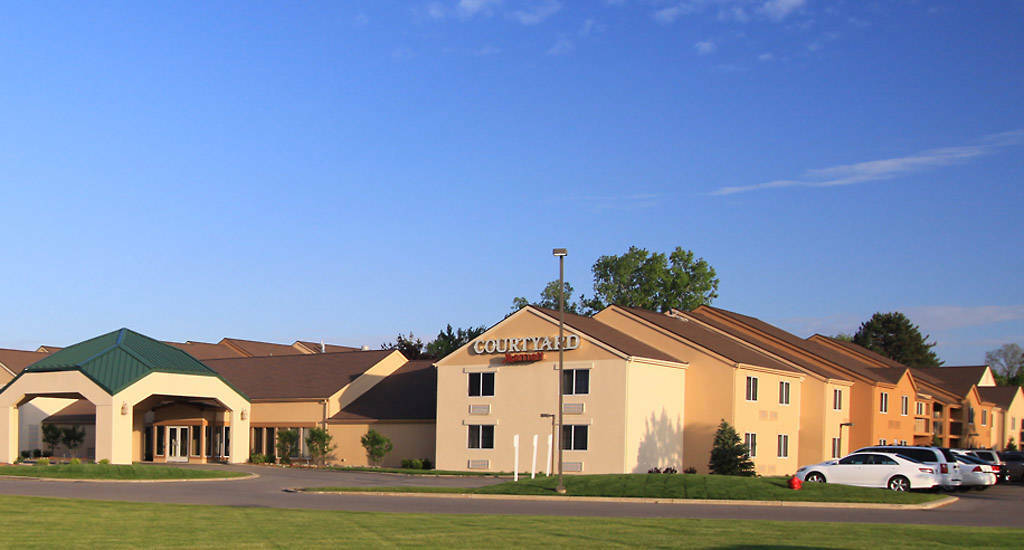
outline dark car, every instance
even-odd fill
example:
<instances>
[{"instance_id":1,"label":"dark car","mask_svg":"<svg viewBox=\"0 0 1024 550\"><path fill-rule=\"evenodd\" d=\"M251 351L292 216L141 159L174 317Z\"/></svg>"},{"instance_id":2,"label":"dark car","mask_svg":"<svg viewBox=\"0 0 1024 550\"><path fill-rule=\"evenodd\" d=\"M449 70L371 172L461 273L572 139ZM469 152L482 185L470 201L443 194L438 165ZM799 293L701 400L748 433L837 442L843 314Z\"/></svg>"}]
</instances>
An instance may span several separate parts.
<instances>
[{"instance_id":1,"label":"dark car","mask_svg":"<svg viewBox=\"0 0 1024 550\"><path fill-rule=\"evenodd\" d=\"M998 456L1005 465L1009 479L1012 481L1024 481L1024 452L1016 451L1006 451L1004 452L999 452Z\"/></svg>"}]
</instances>

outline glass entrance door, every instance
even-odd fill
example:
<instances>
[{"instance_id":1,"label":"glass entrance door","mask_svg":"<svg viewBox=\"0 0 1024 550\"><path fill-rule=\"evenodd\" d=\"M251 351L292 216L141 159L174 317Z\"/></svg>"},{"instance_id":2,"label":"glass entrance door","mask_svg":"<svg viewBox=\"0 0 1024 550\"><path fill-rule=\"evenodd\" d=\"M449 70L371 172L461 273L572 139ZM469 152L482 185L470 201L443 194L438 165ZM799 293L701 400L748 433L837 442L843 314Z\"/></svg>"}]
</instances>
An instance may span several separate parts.
<instances>
[{"instance_id":1,"label":"glass entrance door","mask_svg":"<svg viewBox=\"0 0 1024 550\"><path fill-rule=\"evenodd\" d=\"M168 443L167 462L187 462L189 450L189 428L186 426L181 427L173 426L168 428Z\"/></svg>"}]
</instances>

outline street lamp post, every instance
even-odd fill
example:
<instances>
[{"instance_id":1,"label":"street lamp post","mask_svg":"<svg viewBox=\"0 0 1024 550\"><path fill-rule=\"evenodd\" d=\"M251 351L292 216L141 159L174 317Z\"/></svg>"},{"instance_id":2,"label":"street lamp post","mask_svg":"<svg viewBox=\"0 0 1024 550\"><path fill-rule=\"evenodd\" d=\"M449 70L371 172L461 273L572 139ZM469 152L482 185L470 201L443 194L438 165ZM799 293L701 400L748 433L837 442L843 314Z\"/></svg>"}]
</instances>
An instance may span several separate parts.
<instances>
[{"instance_id":1,"label":"street lamp post","mask_svg":"<svg viewBox=\"0 0 1024 550\"><path fill-rule=\"evenodd\" d=\"M558 363L558 478L556 492L560 494L566 493L563 478L563 465L564 445L562 438L564 430L563 423L564 378L563 377L564 355L564 259L568 250L564 248L554 248L553 255L559 258L559 321L558 350L559 354Z\"/></svg>"}]
</instances>

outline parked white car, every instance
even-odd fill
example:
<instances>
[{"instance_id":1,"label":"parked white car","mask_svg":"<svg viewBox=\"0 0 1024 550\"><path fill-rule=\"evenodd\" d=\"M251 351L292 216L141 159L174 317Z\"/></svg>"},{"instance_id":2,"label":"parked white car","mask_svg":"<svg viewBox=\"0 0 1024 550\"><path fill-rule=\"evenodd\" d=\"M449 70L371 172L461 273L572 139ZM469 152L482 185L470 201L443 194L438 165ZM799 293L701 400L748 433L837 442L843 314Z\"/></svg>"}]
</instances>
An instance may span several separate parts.
<instances>
[{"instance_id":1,"label":"parked white car","mask_svg":"<svg viewBox=\"0 0 1024 550\"><path fill-rule=\"evenodd\" d=\"M869 452L857 452L837 460L832 460L798 469L796 476L804 482L823 482L866 487L888 488L894 491L906 491L912 489L931 489L940 483L933 467L893 453Z\"/></svg>"},{"instance_id":2,"label":"parked white car","mask_svg":"<svg viewBox=\"0 0 1024 550\"><path fill-rule=\"evenodd\" d=\"M962 486L964 489L972 487L978 490L984 490L997 483L997 476L996 471L992 464L977 457L958 452L954 452L954 456L960 464L960 470L962 478Z\"/></svg>"},{"instance_id":3,"label":"parked white car","mask_svg":"<svg viewBox=\"0 0 1024 550\"><path fill-rule=\"evenodd\" d=\"M915 446L874 446L858 449L853 452L870 452L893 453L922 463L935 469L935 473L942 488L946 490L954 490L962 484L962 480L959 465L950 449L937 447Z\"/></svg>"}]
</instances>

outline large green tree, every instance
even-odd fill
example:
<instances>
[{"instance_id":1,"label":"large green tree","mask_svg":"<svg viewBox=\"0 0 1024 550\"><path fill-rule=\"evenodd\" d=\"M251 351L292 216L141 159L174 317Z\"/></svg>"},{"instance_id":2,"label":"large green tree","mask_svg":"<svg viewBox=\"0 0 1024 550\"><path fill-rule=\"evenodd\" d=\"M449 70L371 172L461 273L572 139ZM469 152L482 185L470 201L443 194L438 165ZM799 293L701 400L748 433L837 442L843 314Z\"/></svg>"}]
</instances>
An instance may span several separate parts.
<instances>
[{"instance_id":1,"label":"large green tree","mask_svg":"<svg viewBox=\"0 0 1024 550\"><path fill-rule=\"evenodd\" d=\"M708 305L716 298L719 280L714 269L702 258L696 258L694 252L678 247L668 255L632 246L621 256L612 255L600 257L592 267L594 282L594 296L583 303L590 311L598 311L612 304L636 307L663 312L673 309L691 310L701 305Z\"/></svg>"},{"instance_id":2,"label":"large green tree","mask_svg":"<svg viewBox=\"0 0 1024 550\"><path fill-rule=\"evenodd\" d=\"M755 475L755 469L748 449L732 426L723 419L715 433L709 463L709 469L712 474L724 475L751 476Z\"/></svg>"},{"instance_id":3,"label":"large green tree","mask_svg":"<svg viewBox=\"0 0 1024 550\"><path fill-rule=\"evenodd\" d=\"M555 280L548 283L540 294L539 300L531 301L524 297L517 297L513 299L513 304L511 308L513 312L517 311L528 305L532 305L557 310L559 307L559 281ZM570 313L579 314L584 313L583 308L580 302L575 301L572 297L574 290L573 286L566 281L563 288L565 311ZM583 301L583 295L579 299Z\"/></svg>"},{"instance_id":4,"label":"large green tree","mask_svg":"<svg viewBox=\"0 0 1024 550\"><path fill-rule=\"evenodd\" d=\"M486 330L484 326L454 329L449 323L445 330L439 332L437 337L432 341L426 344L426 354L433 358L440 359L446 356L474 339Z\"/></svg>"},{"instance_id":5,"label":"large green tree","mask_svg":"<svg viewBox=\"0 0 1024 550\"><path fill-rule=\"evenodd\" d=\"M381 350L398 350L409 360L428 358L425 351L425 346L421 339L415 337L411 331L408 336L399 333L394 342L386 342L381 345Z\"/></svg>"},{"instance_id":6,"label":"large green tree","mask_svg":"<svg viewBox=\"0 0 1024 550\"><path fill-rule=\"evenodd\" d=\"M1010 343L985 353L985 362L992 370L994 375L1002 385L1024 385L1024 351L1018 344Z\"/></svg>"},{"instance_id":7,"label":"large green tree","mask_svg":"<svg viewBox=\"0 0 1024 550\"><path fill-rule=\"evenodd\" d=\"M913 324L903 313L897 312L884 313L878 312L862 324L852 339L854 343L888 357L904 365L915 367L938 367L943 363L931 349L937 344L927 342L930 336L922 336L918 326Z\"/></svg>"}]
</instances>

